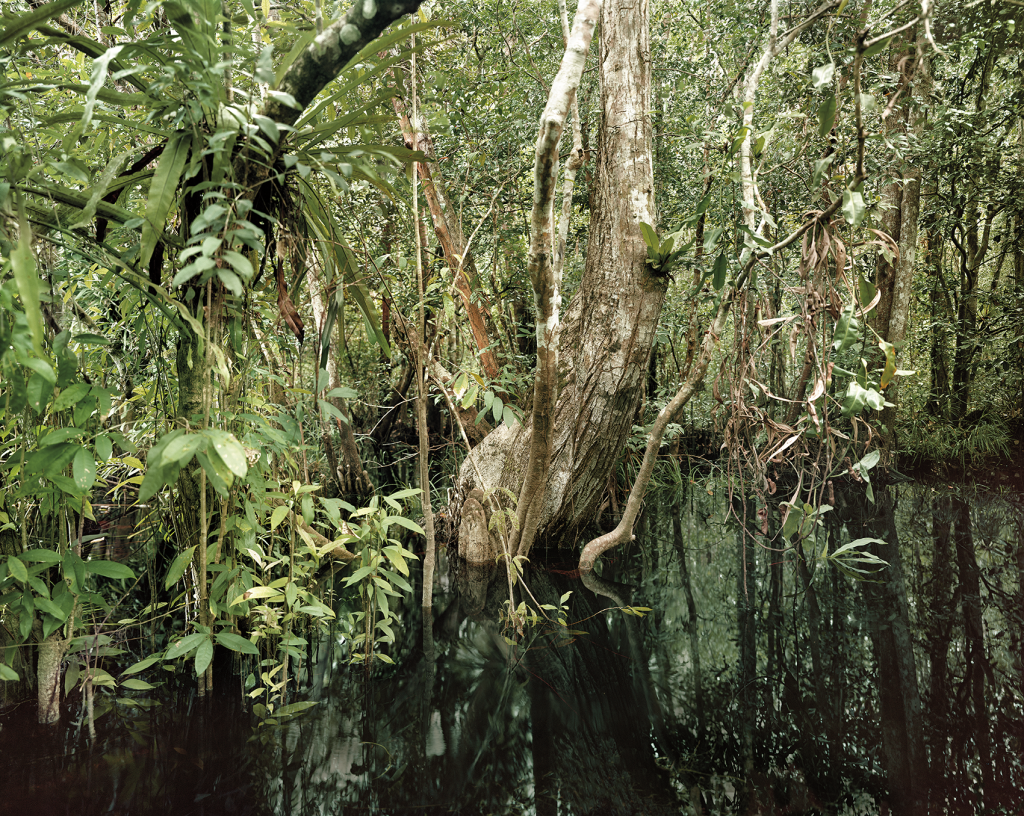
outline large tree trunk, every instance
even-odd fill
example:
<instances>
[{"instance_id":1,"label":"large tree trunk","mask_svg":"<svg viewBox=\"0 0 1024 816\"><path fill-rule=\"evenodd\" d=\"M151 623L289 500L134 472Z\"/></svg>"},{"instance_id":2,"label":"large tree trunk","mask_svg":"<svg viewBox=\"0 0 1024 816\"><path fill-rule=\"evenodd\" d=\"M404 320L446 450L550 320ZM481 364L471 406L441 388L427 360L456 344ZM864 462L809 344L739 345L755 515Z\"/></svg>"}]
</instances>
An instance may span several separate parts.
<instances>
[{"instance_id":1,"label":"large tree trunk","mask_svg":"<svg viewBox=\"0 0 1024 816\"><path fill-rule=\"evenodd\" d=\"M653 274L646 264L646 250L638 222L655 223L650 108L651 70L647 0L637 3L609 0L602 9L600 48L602 123L598 153L597 185L591 217L587 261L580 292L569 306L559 342L560 391L554 412L552 456L547 476L538 530L541 537L556 538L579 528L593 515L609 474L622 452L642 391L648 360L668 281ZM530 424L514 428L502 425L475 448L462 469L463 482L486 488L501 486L517 492L524 478L532 429Z\"/></svg>"}]
</instances>

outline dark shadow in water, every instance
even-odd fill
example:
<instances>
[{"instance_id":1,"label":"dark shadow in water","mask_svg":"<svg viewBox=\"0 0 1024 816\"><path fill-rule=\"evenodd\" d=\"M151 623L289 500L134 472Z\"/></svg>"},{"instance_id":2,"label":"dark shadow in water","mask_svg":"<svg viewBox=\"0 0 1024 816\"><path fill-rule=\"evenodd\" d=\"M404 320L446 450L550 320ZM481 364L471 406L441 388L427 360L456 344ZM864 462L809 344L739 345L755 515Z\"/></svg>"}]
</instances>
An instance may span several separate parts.
<instances>
[{"instance_id":1,"label":"dark shadow in water","mask_svg":"<svg viewBox=\"0 0 1024 816\"><path fill-rule=\"evenodd\" d=\"M433 614L407 604L391 655L396 665L376 664L370 673L347 664L347 645L338 634L319 643L307 674L305 695L320 702L306 715L278 728L259 728L240 700L236 679L200 703L185 684L154 710L117 707L99 720L96 748L90 748L74 697L61 727L41 729L30 704L0 715L0 814L353 814L372 813L589 814L1008 814L1024 813L1024 515L1019 496L972 495L942 486L877 486L873 504L859 485L837 486L826 522L830 551L858 537L881 539L872 551L890 564L870 582L856 583L810 549L803 564L776 539L781 520L778 505L726 504L723 490L654 494L634 544L611 554L585 582L539 552L526 581L538 603L556 606L568 591L568 630L548 623L530 627L510 646L500 616L508 591L504 573L465 566L439 570ZM629 604L653 608L644 619L620 611Z\"/></svg>"}]
</instances>

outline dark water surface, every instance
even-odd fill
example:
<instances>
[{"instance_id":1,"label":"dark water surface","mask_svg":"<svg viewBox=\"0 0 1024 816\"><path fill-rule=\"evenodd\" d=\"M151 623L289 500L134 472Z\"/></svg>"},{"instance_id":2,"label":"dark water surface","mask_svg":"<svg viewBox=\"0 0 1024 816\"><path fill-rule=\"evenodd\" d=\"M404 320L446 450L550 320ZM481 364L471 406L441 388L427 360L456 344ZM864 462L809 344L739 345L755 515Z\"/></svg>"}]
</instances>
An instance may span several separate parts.
<instances>
[{"instance_id":1,"label":"dark water surface","mask_svg":"<svg viewBox=\"0 0 1024 816\"><path fill-rule=\"evenodd\" d=\"M90 747L77 696L66 703L64 724L48 730L34 724L34 703L0 714L0 812L14 814L302 814L411 813L550 814L801 813L1024 814L1024 502L1019 495L972 494L944 485L876 488L874 505L858 490L835 490L816 545L833 550L855 538L875 538L874 552L891 565L871 583L853 581L832 563L809 555L805 565L773 541L779 507L727 499L723 484L653 494L632 546L601 564L602 578L583 581L555 556L526 576L537 603L557 605L566 592L568 629L549 624L532 626L510 647L500 613L508 592L503 573L441 566L428 632L419 608L407 604L397 644L389 649L395 666L378 665L369 673L346 664L347 646L339 634L319 645L302 695L320 704L283 727L259 727L242 701L238 679L221 669L216 693L201 701L188 689L150 710L117 705L97 721L97 743ZM629 604L653 609L643 619L620 611Z\"/></svg>"}]
</instances>

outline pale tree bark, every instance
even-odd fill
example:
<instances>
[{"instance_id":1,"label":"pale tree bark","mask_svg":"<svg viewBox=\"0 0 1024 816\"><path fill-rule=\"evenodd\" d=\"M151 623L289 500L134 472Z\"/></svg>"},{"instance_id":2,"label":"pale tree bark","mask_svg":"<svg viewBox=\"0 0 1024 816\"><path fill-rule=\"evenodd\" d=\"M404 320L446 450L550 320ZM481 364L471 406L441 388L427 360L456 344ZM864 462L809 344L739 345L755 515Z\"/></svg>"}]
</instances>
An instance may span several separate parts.
<instances>
[{"instance_id":1,"label":"pale tree bark","mask_svg":"<svg viewBox=\"0 0 1024 816\"><path fill-rule=\"evenodd\" d=\"M679 414L703 380L713 353L724 331L735 297L742 289L757 257L745 251L743 272L724 289L715 317L704 336L697 359L674 397L659 413L649 434L642 463L619 522L613 530L588 542L580 557L579 567L582 572L592 571L600 554L631 539L633 524L638 514L657 459L664 434L668 426ZM836 0L829 0L781 37L778 36L778 1L773 0L771 10L771 27L763 54L744 86L744 118L751 114L749 121L751 125L754 99L760 78L770 61L806 27L836 5ZM741 151L739 164L745 224L753 224L756 219L756 201L758 197L749 152L744 162ZM813 224L812 220L771 249L781 249L794 241ZM831 209L818 217L826 221L838 206L838 201Z\"/></svg>"},{"instance_id":2,"label":"pale tree bark","mask_svg":"<svg viewBox=\"0 0 1024 816\"><path fill-rule=\"evenodd\" d=\"M903 166L900 194L897 198L898 210L893 216L897 222L893 237L897 240L899 252L889 268L891 277L888 281L888 291L883 294L883 307L887 323L883 335L888 342L898 346L904 342L909 319L913 280L917 258L922 175L921 162L919 157ZM907 132L918 139L922 138L926 116L925 102L931 86L928 58L923 55L913 70L915 75L910 79L907 100ZM895 406L883 410L882 422L889 428L889 443L893 443L898 387L901 378L895 377L887 393L887 400ZM926 45L922 38L917 39L917 52L921 54Z\"/></svg>"},{"instance_id":3,"label":"pale tree bark","mask_svg":"<svg viewBox=\"0 0 1024 816\"><path fill-rule=\"evenodd\" d=\"M527 262L535 299L537 357L532 418L532 436L525 478L519 496L517 511L518 527L511 535L510 549L513 554L528 555L540 521L545 478L551 464L555 407L558 395L558 372L562 263L565 253L556 251L554 207L558 167L558 148L569 109L581 77L601 7L601 0L582 0L579 5L560 68L552 84L546 107L542 115L535 150L533 206L531 216L531 238ZM566 201L563 197L563 225L567 223ZM571 206L572 187L569 183L567 193Z\"/></svg>"},{"instance_id":4,"label":"pale tree bark","mask_svg":"<svg viewBox=\"0 0 1024 816\"><path fill-rule=\"evenodd\" d=\"M426 614L432 609L432 595L436 554L436 547L429 475L429 442L427 422L427 377L429 364L426 331L425 300L425 286L422 253L423 246L418 201L418 172L420 164L414 165L412 182L413 204L412 209L415 240L415 262L419 300L418 307L418 330L414 340L411 332L406 332L414 351L415 377L417 385L416 420L418 435L418 468L426 545L423 564L422 606ZM416 84L416 54L414 48L410 65L413 120L418 118L418 102ZM414 133L413 149L418 149L417 139Z\"/></svg>"},{"instance_id":5,"label":"pale tree bark","mask_svg":"<svg viewBox=\"0 0 1024 816\"><path fill-rule=\"evenodd\" d=\"M770 11L770 26L766 45L759 60L747 74L742 83L736 86L737 97L742 109L742 126L744 133L737 159L740 181L743 223L754 234L759 233L758 214L763 210L754 169L753 143L752 139L756 98L762 76L770 63L809 25L834 7L839 0L828 0L816 9L813 13L780 36L779 29L779 0L772 0Z\"/></svg>"},{"instance_id":6,"label":"pale tree bark","mask_svg":"<svg viewBox=\"0 0 1024 816\"><path fill-rule=\"evenodd\" d=\"M592 517L611 471L622 452L639 399L668 281L646 266L646 249L638 222L655 223L650 107L651 73L648 1L608 0L601 11L600 61L602 120L587 258L581 289L568 310L556 349L547 345L539 371L541 404L554 405L553 411L542 407L541 421L549 439L539 441L533 464L528 463L534 430L533 419L525 426L501 426L470 454L462 469L462 482L483 488L506 487L519 495L529 467L545 481L534 497L526 496L526 512L538 501L537 535L552 539L580 528ZM545 310L555 305L553 280L546 271L539 279ZM551 252L552 232L546 240L531 245L531 264L551 263L532 253ZM547 341L549 314L538 314L538 332ZM543 373L553 362L557 367L558 392L551 393L556 381ZM537 182L554 185L549 164ZM543 448L550 450L550 464L545 469Z\"/></svg>"}]
</instances>

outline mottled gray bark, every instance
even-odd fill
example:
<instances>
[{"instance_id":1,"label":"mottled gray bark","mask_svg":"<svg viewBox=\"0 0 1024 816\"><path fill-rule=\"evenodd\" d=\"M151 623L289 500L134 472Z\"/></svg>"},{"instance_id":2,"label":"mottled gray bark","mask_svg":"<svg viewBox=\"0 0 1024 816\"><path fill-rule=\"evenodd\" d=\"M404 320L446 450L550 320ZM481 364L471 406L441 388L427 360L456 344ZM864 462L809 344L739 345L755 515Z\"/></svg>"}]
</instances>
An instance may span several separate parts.
<instances>
[{"instance_id":1,"label":"mottled gray bark","mask_svg":"<svg viewBox=\"0 0 1024 816\"><path fill-rule=\"evenodd\" d=\"M646 262L646 250L638 222L655 223L650 106L650 55L648 3L613 0L604 4L601 19L600 55L602 122L597 158L598 166L586 265L581 290L567 310L558 345L559 394L554 409L551 443L552 455L545 482L538 521L538 536L558 538L591 520L612 468L622 453L643 388L648 360L668 281L652 273ZM500 427L472 452L475 465L467 461L462 470L463 480L475 485L479 469L486 487L505 486L517 492L523 483L533 425L514 428Z\"/></svg>"}]
</instances>

